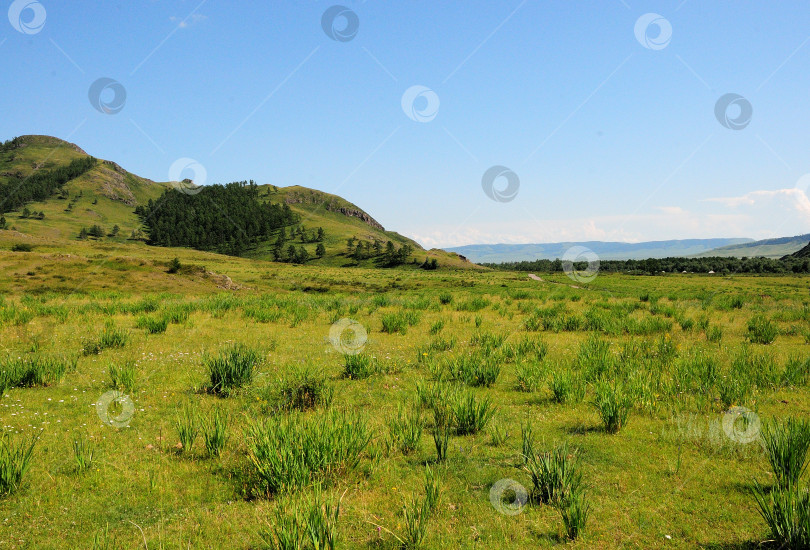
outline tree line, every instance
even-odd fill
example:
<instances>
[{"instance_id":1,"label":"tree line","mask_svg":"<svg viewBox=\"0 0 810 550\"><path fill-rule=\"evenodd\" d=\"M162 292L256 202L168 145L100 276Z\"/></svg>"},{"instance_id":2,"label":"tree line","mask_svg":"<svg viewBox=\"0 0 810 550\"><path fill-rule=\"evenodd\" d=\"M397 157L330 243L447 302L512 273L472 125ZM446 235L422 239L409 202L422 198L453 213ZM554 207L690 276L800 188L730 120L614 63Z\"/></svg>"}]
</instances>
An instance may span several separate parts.
<instances>
[{"instance_id":1,"label":"tree line","mask_svg":"<svg viewBox=\"0 0 810 550\"><path fill-rule=\"evenodd\" d=\"M810 258L799 258L789 256L779 259L756 257L711 257L689 258L678 257L637 260L605 260L600 262L598 271L642 275L652 275L664 272L669 273L706 273L713 271L718 274L748 273L755 274L777 274L810 273ZM534 271L550 273L563 272L563 262L559 259L551 260L540 259L532 261L493 263L485 263L481 265L501 270L524 271ZM583 270L588 268L587 262L574 262L574 269Z\"/></svg>"},{"instance_id":2,"label":"tree line","mask_svg":"<svg viewBox=\"0 0 810 550\"><path fill-rule=\"evenodd\" d=\"M181 246L233 255L238 255L262 241L266 241L280 228L296 224L299 218L288 205L259 201L258 187L253 180L205 186L195 194L186 194L174 189L168 189L156 200L149 200L146 205L138 206L134 211L148 228L148 244L167 247Z\"/></svg>"},{"instance_id":3,"label":"tree line","mask_svg":"<svg viewBox=\"0 0 810 550\"><path fill-rule=\"evenodd\" d=\"M0 184L0 213L6 213L22 208L31 202L37 202L46 200L63 187L68 182L82 175L96 166L97 160L92 157L84 157L72 161L68 165L48 170L38 170L26 177L20 173L6 174L7 181Z\"/></svg>"}]
</instances>

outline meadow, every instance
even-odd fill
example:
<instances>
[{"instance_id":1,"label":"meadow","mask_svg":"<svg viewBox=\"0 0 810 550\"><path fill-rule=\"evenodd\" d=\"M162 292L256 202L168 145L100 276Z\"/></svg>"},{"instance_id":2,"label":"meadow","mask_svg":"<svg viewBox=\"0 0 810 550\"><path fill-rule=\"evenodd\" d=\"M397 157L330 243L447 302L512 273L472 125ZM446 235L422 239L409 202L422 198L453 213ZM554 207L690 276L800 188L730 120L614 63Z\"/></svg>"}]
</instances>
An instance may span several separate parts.
<instances>
[{"instance_id":1,"label":"meadow","mask_svg":"<svg viewBox=\"0 0 810 550\"><path fill-rule=\"evenodd\" d=\"M181 252L179 272L166 274L167 257L119 257L116 250L58 259L44 250L3 254L4 281L0 303L0 428L0 548L658 548L747 548L773 538L761 510L792 489L799 499L810 481L800 466L774 465L770 459L787 446L778 442L779 428L794 436L810 414L810 297L807 277L666 275L653 277L600 274L591 284L574 283L562 274L543 275L541 282L513 272L310 268ZM228 274L239 289L225 291L190 266L204 262L208 269ZM802 461L792 442L786 461Z\"/></svg>"}]
</instances>

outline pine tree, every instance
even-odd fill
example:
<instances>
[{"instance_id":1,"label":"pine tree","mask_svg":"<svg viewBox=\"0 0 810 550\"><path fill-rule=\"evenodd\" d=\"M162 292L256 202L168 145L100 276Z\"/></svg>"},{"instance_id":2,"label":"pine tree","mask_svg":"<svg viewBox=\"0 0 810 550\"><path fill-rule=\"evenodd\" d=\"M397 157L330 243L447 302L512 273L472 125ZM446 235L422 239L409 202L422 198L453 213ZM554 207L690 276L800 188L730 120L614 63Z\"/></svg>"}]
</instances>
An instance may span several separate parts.
<instances>
[{"instance_id":1,"label":"pine tree","mask_svg":"<svg viewBox=\"0 0 810 550\"><path fill-rule=\"evenodd\" d=\"M2 215L0 215L0 230L6 229L7 227L7 222L4 216Z\"/></svg>"},{"instance_id":2,"label":"pine tree","mask_svg":"<svg viewBox=\"0 0 810 550\"><path fill-rule=\"evenodd\" d=\"M316 255L319 259L324 257L326 253L326 251L325 247L323 243L319 243L316 248Z\"/></svg>"},{"instance_id":3,"label":"pine tree","mask_svg":"<svg viewBox=\"0 0 810 550\"><path fill-rule=\"evenodd\" d=\"M82 228L80 231L78 238L81 240L86 240L88 236L88 231L85 229L87 228Z\"/></svg>"},{"instance_id":4,"label":"pine tree","mask_svg":"<svg viewBox=\"0 0 810 550\"><path fill-rule=\"evenodd\" d=\"M325 233L323 228L319 227L317 231L317 236L316 238L318 242L322 242L323 241L325 237Z\"/></svg>"}]
</instances>

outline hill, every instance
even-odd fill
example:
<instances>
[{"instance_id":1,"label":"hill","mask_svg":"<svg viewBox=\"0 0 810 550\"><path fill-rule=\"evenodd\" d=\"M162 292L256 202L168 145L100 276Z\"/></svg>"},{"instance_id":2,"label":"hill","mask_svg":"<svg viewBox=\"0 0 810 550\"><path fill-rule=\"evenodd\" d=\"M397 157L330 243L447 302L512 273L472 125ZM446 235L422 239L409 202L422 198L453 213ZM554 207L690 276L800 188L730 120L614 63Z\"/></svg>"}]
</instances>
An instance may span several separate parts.
<instances>
[{"instance_id":1,"label":"hill","mask_svg":"<svg viewBox=\"0 0 810 550\"><path fill-rule=\"evenodd\" d=\"M699 257L762 257L778 259L791 254L800 250L807 245L810 240L810 234L799 235L799 236L768 239L733 245L725 246L703 253L696 255Z\"/></svg>"},{"instance_id":2,"label":"hill","mask_svg":"<svg viewBox=\"0 0 810 550\"><path fill-rule=\"evenodd\" d=\"M477 263L492 263L562 258L569 248L580 246L593 250L602 260L614 260L680 257L694 255L720 247L750 242L752 239L738 238L716 238L714 239L695 239L658 241L634 243L591 241L585 242L567 242L536 244L493 244L471 245L447 248L448 251L456 252Z\"/></svg>"},{"instance_id":3,"label":"hill","mask_svg":"<svg viewBox=\"0 0 810 550\"><path fill-rule=\"evenodd\" d=\"M798 251L786 256L782 258L783 260L791 258L810 258L810 244L808 244Z\"/></svg>"},{"instance_id":4,"label":"hill","mask_svg":"<svg viewBox=\"0 0 810 550\"><path fill-rule=\"evenodd\" d=\"M23 206L3 209L7 227L20 233L47 240L75 242L82 229L98 225L106 235L97 240L108 243L131 244L148 239L148 229L134 210L159 199L167 191L172 191L172 182L156 182L130 173L114 162L94 159L77 145L49 136L30 135L13 139L0 146L0 189L6 189L4 201L8 207L11 197L27 193L36 178L45 179L82 160L91 168L58 186L58 190L38 200L26 201ZM370 215L357 206L338 196L299 186L281 188L263 184L259 188L259 201L286 204L305 228L313 233L322 227L325 256L317 259L316 250L318 244L302 237L288 241L298 249L306 249L309 256L308 262L329 266L374 266L380 263L374 252L374 242L384 247L390 240L398 250L405 245L413 250L406 262L420 264L427 259L435 259L441 267L464 268L478 268L456 255L439 249L425 250L416 242L395 232L388 231ZM241 252L242 256L257 259L274 259L273 246L275 238L260 242ZM349 251L347 244L350 240L356 244L363 242L368 255ZM238 225L250 220L230 219L235 225L228 231L238 231Z\"/></svg>"}]
</instances>

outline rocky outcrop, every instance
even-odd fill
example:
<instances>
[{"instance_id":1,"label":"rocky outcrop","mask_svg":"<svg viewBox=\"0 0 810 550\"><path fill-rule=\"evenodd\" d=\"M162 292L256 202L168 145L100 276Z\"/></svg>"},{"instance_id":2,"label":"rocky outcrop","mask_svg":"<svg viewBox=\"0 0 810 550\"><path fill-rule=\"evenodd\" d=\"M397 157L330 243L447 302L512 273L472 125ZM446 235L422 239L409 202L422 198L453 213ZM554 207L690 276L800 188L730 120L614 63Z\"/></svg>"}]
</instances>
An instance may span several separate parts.
<instances>
[{"instance_id":1,"label":"rocky outcrop","mask_svg":"<svg viewBox=\"0 0 810 550\"><path fill-rule=\"evenodd\" d=\"M290 192L285 199L286 204L299 204L322 205L328 211L338 213L350 217L354 217L359 219L368 225L381 231L385 231L384 227L367 213L357 208L352 208L340 205L335 198L331 198L315 192L306 193L298 192Z\"/></svg>"}]
</instances>

